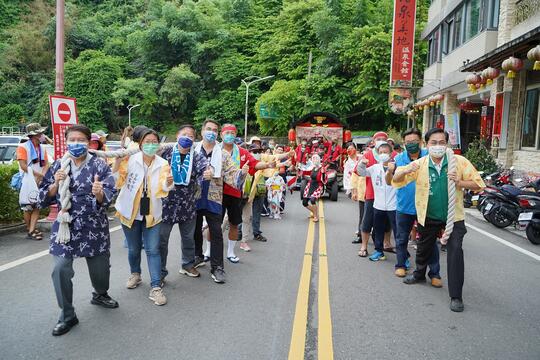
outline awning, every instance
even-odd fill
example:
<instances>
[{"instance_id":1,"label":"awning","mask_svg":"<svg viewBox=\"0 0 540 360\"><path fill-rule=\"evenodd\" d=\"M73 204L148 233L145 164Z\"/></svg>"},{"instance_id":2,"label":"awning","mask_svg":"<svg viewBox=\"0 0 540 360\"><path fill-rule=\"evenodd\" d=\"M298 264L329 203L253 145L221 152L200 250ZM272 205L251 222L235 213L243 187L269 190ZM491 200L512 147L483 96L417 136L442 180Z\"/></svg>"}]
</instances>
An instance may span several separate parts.
<instances>
[{"instance_id":1,"label":"awning","mask_svg":"<svg viewBox=\"0 0 540 360\"><path fill-rule=\"evenodd\" d=\"M468 63L460 68L460 72L470 72L481 71L490 66L495 67L500 67L503 61L512 56L525 59L528 51L540 43L540 26L527 33L497 48L477 59Z\"/></svg>"}]
</instances>

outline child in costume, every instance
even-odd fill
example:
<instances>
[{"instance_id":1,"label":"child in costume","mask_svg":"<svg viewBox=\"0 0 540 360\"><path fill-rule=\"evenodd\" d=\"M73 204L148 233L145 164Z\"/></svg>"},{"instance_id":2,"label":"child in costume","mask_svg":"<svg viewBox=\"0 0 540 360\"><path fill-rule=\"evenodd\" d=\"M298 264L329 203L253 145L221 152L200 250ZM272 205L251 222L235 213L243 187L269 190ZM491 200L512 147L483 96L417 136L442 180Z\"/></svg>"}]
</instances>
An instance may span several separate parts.
<instances>
[{"instance_id":1,"label":"child in costume","mask_svg":"<svg viewBox=\"0 0 540 360\"><path fill-rule=\"evenodd\" d=\"M280 212L280 204L283 198L283 194L286 190L286 186L285 182L278 172L275 172L266 182L268 201L270 208L270 218L277 219L281 219Z\"/></svg>"}]
</instances>

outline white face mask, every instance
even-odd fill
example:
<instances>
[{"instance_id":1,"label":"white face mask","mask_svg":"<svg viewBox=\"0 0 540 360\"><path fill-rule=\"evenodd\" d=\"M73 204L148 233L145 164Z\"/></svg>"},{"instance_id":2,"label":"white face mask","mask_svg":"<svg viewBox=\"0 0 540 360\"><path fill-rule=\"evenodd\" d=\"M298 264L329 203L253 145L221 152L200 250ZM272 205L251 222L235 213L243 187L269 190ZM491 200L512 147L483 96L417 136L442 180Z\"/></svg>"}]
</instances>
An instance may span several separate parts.
<instances>
[{"instance_id":1,"label":"white face mask","mask_svg":"<svg viewBox=\"0 0 540 360\"><path fill-rule=\"evenodd\" d=\"M430 155L435 158L441 158L445 155L447 147L443 145L433 145L435 146L430 146L428 149Z\"/></svg>"},{"instance_id":2,"label":"white face mask","mask_svg":"<svg viewBox=\"0 0 540 360\"><path fill-rule=\"evenodd\" d=\"M260 160L261 158L261 154L259 153L255 153L257 154L252 154L253 156L256 160Z\"/></svg>"},{"instance_id":3,"label":"white face mask","mask_svg":"<svg viewBox=\"0 0 540 360\"><path fill-rule=\"evenodd\" d=\"M390 157L390 155L386 153L382 153L384 154L379 154L378 157L379 163L384 163L389 161Z\"/></svg>"},{"instance_id":4,"label":"white face mask","mask_svg":"<svg viewBox=\"0 0 540 360\"><path fill-rule=\"evenodd\" d=\"M383 140L377 140L375 143L375 148L377 148L382 144L387 142Z\"/></svg>"}]
</instances>

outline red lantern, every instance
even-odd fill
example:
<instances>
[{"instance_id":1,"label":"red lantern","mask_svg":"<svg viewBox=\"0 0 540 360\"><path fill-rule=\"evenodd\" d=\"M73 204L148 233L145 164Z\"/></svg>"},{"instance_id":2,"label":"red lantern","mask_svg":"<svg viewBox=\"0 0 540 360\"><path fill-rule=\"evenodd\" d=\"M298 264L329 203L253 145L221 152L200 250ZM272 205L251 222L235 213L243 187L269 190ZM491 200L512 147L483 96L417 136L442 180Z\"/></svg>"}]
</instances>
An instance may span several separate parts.
<instances>
[{"instance_id":1,"label":"red lantern","mask_svg":"<svg viewBox=\"0 0 540 360\"><path fill-rule=\"evenodd\" d=\"M289 142L297 141L296 140L296 133L295 129L290 129L288 132L288 138Z\"/></svg>"},{"instance_id":2,"label":"red lantern","mask_svg":"<svg viewBox=\"0 0 540 360\"><path fill-rule=\"evenodd\" d=\"M520 59L512 56L504 61L503 61L502 65L502 69L507 72L507 76L510 80L511 79L515 78L516 73L520 71L523 67L523 61Z\"/></svg>"},{"instance_id":3,"label":"red lantern","mask_svg":"<svg viewBox=\"0 0 540 360\"><path fill-rule=\"evenodd\" d=\"M534 62L533 69L537 71L540 70L540 45L537 45L537 46L533 48L528 51L527 56L529 60Z\"/></svg>"},{"instance_id":4,"label":"red lantern","mask_svg":"<svg viewBox=\"0 0 540 360\"><path fill-rule=\"evenodd\" d=\"M349 130L345 130L343 135L343 139L344 143L347 143L351 141L352 139L352 132Z\"/></svg>"},{"instance_id":5,"label":"red lantern","mask_svg":"<svg viewBox=\"0 0 540 360\"><path fill-rule=\"evenodd\" d=\"M498 78L500 72L498 69L491 67L489 67L482 71L482 77L486 79L487 86L492 84L494 79Z\"/></svg>"}]
</instances>

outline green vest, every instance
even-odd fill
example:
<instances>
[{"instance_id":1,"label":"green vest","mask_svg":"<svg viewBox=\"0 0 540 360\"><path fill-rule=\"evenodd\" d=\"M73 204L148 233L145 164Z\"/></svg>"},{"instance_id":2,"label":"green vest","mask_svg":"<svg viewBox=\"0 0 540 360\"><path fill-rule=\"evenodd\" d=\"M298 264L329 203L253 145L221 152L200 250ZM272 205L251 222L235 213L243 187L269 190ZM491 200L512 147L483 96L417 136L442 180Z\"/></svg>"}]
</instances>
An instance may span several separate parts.
<instances>
[{"instance_id":1,"label":"green vest","mask_svg":"<svg viewBox=\"0 0 540 360\"><path fill-rule=\"evenodd\" d=\"M440 175L430 157L429 159L429 195L426 218L429 218L446 222L448 211L448 178L447 174L448 170L448 164L447 158L446 154L442 161Z\"/></svg>"}]
</instances>

